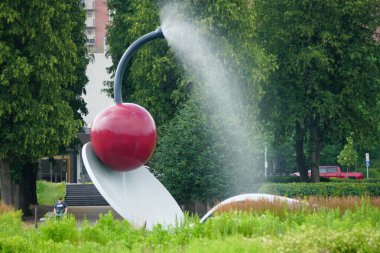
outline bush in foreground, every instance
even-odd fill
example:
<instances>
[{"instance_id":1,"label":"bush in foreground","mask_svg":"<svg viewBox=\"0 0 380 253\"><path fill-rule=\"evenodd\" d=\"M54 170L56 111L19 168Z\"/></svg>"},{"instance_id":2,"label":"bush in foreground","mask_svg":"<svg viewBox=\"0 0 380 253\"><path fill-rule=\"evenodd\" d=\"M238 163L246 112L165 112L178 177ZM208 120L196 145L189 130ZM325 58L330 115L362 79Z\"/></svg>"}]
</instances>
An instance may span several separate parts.
<instances>
[{"instance_id":1,"label":"bush in foreground","mask_svg":"<svg viewBox=\"0 0 380 253\"><path fill-rule=\"evenodd\" d=\"M27 228L22 227L21 216L19 212L11 211L0 215L0 252L219 252L366 252L380 252L380 208L373 206L367 199L361 199L361 204L343 211L338 208L319 208L314 210L305 208L292 210L285 205L281 214L270 210L232 211L226 212L209 219L203 224L199 224L199 218L186 216L182 223L167 230L158 225L151 231L133 228L127 221L114 220L111 213L101 216L95 225L90 225L87 221L78 226L73 217L60 221L52 219L40 225L39 229Z\"/></svg>"}]
</instances>

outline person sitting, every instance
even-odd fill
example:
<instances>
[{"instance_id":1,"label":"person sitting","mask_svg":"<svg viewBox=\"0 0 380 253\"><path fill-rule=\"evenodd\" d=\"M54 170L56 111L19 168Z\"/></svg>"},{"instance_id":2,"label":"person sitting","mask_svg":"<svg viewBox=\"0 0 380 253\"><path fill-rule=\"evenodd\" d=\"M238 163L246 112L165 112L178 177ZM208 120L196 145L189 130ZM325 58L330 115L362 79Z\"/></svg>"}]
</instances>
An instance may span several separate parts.
<instances>
[{"instance_id":1,"label":"person sitting","mask_svg":"<svg viewBox=\"0 0 380 253\"><path fill-rule=\"evenodd\" d=\"M67 213L67 208L68 210L66 203L62 201L62 197L60 196L59 195L58 200L54 205L54 213L57 218L60 218L64 217Z\"/></svg>"}]
</instances>

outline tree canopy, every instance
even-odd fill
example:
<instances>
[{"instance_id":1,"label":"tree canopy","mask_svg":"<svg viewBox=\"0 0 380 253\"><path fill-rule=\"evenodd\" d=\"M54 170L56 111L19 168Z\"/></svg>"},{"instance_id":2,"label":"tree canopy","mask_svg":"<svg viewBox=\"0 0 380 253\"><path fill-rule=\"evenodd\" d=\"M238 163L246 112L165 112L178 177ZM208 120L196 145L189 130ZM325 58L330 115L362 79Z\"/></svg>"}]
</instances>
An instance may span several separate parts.
<instances>
[{"instance_id":1,"label":"tree canopy","mask_svg":"<svg viewBox=\"0 0 380 253\"><path fill-rule=\"evenodd\" d=\"M309 143L311 153L307 154L308 162L300 162L300 169L303 174L307 174L307 166L313 167L312 174L314 181L318 181L319 176L317 168L319 162L320 150L327 141L343 142L351 131L358 143L365 145L377 138L379 117L377 102L379 96L380 80L379 75L380 71L380 45L374 38L376 28L380 26L379 11L379 4L377 0L355 1L351 0L341 1L333 0L273 1L255 0L252 5L255 12L255 39L268 53L276 56L279 68L271 77L261 104L262 115L265 120L272 123L273 131L278 138L288 135L294 135L296 142L302 151L296 153L301 159L304 151L303 143Z\"/></svg>"},{"instance_id":2,"label":"tree canopy","mask_svg":"<svg viewBox=\"0 0 380 253\"><path fill-rule=\"evenodd\" d=\"M1 142L0 149L1 170L4 174L10 164L12 179L20 183L23 165L35 161L41 157L55 155L61 145L69 145L82 125L81 113L86 113L85 105L81 95L84 91L84 87L87 81L85 70L88 60L85 45L85 13L79 0L56 1L15 1L5 0L0 3L0 137ZM3 200L7 202L7 191L5 182L1 188ZM3 174L2 181L9 175Z\"/></svg>"},{"instance_id":3,"label":"tree canopy","mask_svg":"<svg viewBox=\"0 0 380 253\"><path fill-rule=\"evenodd\" d=\"M356 165L356 164L358 160L358 154L355 149L353 139L350 135L350 137L347 137L347 142L344 146L337 158L338 163L344 166L345 164L347 167L347 171L348 169L348 167Z\"/></svg>"}]
</instances>

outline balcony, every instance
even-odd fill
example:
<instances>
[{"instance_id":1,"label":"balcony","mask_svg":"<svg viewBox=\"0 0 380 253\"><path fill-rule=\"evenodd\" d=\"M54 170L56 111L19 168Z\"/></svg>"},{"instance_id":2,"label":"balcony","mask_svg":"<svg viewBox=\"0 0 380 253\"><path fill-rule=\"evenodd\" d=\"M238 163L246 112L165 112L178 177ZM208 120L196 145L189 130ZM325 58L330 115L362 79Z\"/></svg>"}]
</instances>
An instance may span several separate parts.
<instances>
[{"instance_id":1,"label":"balcony","mask_svg":"<svg viewBox=\"0 0 380 253\"><path fill-rule=\"evenodd\" d=\"M86 20L85 25L86 23L86 28L91 28L95 27L95 16L90 16L92 17L87 17Z\"/></svg>"},{"instance_id":2,"label":"balcony","mask_svg":"<svg viewBox=\"0 0 380 253\"><path fill-rule=\"evenodd\" d=\"M85 0L85 9L88 10L94 10L95 8L95 1L93 0Z\"/></svg>"}]
</instances>

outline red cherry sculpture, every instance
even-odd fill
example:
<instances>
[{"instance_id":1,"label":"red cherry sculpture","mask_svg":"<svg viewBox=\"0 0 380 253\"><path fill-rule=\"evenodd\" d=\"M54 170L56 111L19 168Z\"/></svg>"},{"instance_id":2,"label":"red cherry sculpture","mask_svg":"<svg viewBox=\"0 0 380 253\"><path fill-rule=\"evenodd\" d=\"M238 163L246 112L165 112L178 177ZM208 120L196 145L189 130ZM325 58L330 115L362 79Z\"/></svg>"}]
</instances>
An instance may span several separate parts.
<instances>
[{"instance_id":1,"label":"red cherry sculpture","mask_svg":"<svg viewBox=\"0 0 380 253\"><path fill-rule=\"evenodd\" d=\"M147 110L137 104L129 103L120 103L106 108L95 116L91 129L90 136L93 149L98 158L107 166L116 171L127 171L139 168L151 157L156 145L157 135L155 123L152 117Z\"/></svg>"}]
</instances>

